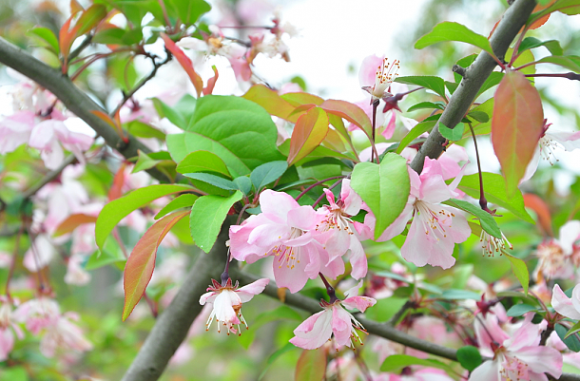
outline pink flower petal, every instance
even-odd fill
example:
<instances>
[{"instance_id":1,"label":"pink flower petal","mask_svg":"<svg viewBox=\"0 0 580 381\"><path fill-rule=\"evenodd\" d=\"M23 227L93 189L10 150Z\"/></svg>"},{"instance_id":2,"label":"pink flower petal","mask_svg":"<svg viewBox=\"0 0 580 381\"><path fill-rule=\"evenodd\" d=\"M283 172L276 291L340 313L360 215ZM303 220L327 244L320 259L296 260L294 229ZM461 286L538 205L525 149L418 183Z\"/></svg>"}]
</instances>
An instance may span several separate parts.
<instances>
[{"instance_id":1,"label":"pink flower petal","mask_svg":"<svg viewBox=\"0 0 580 381\"><path fill-rule=\"evenodd\" d=\"M501 381L500 371L501 367L499 361L495 360L493 361L486 361L476 368L471 374L468 381Z\"/></svg>"},{"instance_id":2,"label":"pink flower petal","mask_svg":"<svg viewBox=\"0 0 580 381\"><path fill-rule=\"evenodd\" d=\"M365 312L366 309L376 304L376 300L372 298L368 297L360 296L353 296L341 301L342 305L343 305L349 309L357 309L362 312Z\"/></svg>"},{"instance_id":3,"label":"pink flower petal","mask_svg":"<svg viewBox=\"0 0 580 381\"><path fill-rule=\"evenodd\" d=\"M313 315L307 319L294 330L295 337L289 340L291 343L299 347L310 350L319 348L329 340L332 334L332 329L331 325L332 317L332 311L328 309Z\"/></svg>"},{"instance_id":4,"label":"pink flower petal","mask_svg":"<svg viewBox=\"0 0 580 381\"><path fill-rule=\"evenodd\" d=\"M242 302L243 303L247 302L253 298L253 296L257 295L263 292L263 291L268 284L270 279L266 278L262 278L243 287L242 287L236 291Z\"/></svg>"},{"instance_id":5,"label":"pink flower petal","mask_svg":"<svg viewBox=\"0 0 580 381\"><path fill-rule=\"evenodd\" d=\"M278 216L285 222L289 211L300 206L291 196L283 192L276 192L268 189L264 191L260 194L260 203L261 209L263 213L270 213L274 214Z\"/></svg>"},{"instance_id":6,"label":"pink flower petal","mask_svg":"<svg viewBox=\"0 0 580 381\"><path fill-rule=\"evenodd\" d=\"M567 297L562 290L558 284L556 284L553 289L553 293L551 303L554 310L563 316L573 319L580 319L580 311L575 308L573 304L572 299ZM576 293L576 289L580 290L580 286L578 285L573 289Z\"/></svg>"}]
</instances>

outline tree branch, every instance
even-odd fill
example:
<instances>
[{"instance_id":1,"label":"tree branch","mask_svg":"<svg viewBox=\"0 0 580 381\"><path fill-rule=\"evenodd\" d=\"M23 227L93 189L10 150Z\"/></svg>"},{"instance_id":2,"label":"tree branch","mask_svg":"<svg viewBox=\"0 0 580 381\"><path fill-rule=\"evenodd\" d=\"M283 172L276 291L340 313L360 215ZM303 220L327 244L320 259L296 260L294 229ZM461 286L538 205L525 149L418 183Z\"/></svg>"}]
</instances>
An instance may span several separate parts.
<instances>
[{"instance_id":1,"label":"tree branch","mask_svg":"<svg viewBox=\"0 0 580 381\"><path fill-rule=\"evenodd\" d=\"M61 163L59 167L51 171L47 174L39 181L31 187L25 191L22 195L22 199L27 199L31 197L37 193L40 189L50 182L57 178L60 173L69 165L73 163L77 160L74 155L70 155Z\"/></svg>"},{"instance_id":2,"label":"tree branch","mask_svg":"<svg viewBox=\"0 0 580 381\"><path fill-rule=\"evenodd\" d=\"M448 359L453 361L457 361L457 354L455 350L414 337L396 329L389 325L365 319L358 313L356 317L369 333L370 333L421 351ZM316 313L321 311L321 306L314 300L301 294L292 294L286 291L285 300L286 304L302 309L311 313ZM258 277L241 271L239 267L235 267L230 270L233 280L239 280L241 285L246 285L259 279ZM270 281L263 293L274 298L279 300L278 289L274 281ZM563 381L580 381L580 375L564 373L558 380Z\"/></svg>"},{"instance_id":3,"label":"tree branch","mask_svg":"<svg viewBox=\"0 0 580 381\"><path fill-rule=\"evenodd\" d=\"M125 143L114 129L109 124L90 112L96 110L106 112L86 94L75 86L66 75L38 60L29 54L0 37L0 62L23 74L54 94L67 108L93 128L99 136L103 137L107 145L115 149L126 158L131 158L138 155L137 151L140 150L146 154L152 151L129 134L129 142ZM167 176L154 167L146 171L160 182L168 182Z\"/></svg>"},{"instance_id":4,"label":"tree branch","mask_svg":"<svg viewBox=\"0 0 580 381\"><path fill-rule=\"evenodd\" d=\"M229 227L232 223L232 219L228 218L224 223L216 242L208 254L201 253L195 264L191 268L176 296L167 309L160 314L153 328L127 372L121 381L153 381L159 378L173 355L177 349L186 337L191 325L202 309L199 300L202 294L205 293L211 278L218 279L226 259L227 249L225 243L229 238Z\"/></svg>"},{"instance_id":5,"label":"tree branch","mask_svg":"<svg viewBox=\"0 0 580 381\"><path fill-rule=\"evenodd\" d=\"M449 128L454 128L462 119L475 99L478 91L494 69L497 63L487 52L481 52L474 63L466 69L462 80L458 87L451 97L449 102L437 124L411 163L411 167L418 173L422 172L425 156L436 160L443 151L445 139L439 132L438 125L442 123ZM508 9L490 39L491 46L497 57L502 61L511 43L522 27L526 23L536 4L535 0L516 0Z\"/></svg>"}]
</instances>

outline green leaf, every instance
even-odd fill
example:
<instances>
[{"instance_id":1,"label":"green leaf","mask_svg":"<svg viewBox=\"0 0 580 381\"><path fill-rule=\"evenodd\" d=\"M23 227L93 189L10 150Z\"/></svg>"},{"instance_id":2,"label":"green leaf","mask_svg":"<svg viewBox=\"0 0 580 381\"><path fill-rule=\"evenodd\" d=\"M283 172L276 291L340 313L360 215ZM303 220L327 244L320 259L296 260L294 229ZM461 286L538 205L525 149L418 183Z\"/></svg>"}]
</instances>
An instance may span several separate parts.
<instances>
[{"instance_id":1,"label":"green leaf","mask_svg":"<svg viewBox=\"0 0 580 381\"><path fill-rule=\"evenodd\" d=\"M50 29L43 27L35 27L27 33L30 35L34 35L38 37L45 42L46 42L53 52L58 56L59 52L60 52L58 39L55 35Z\"/></svg>"},{"instance_id":2,"label":"green leaf","mask_svg":"<svg viewBox=\"0 0 580 381\"><path fill-rule=\"evenodd\" d=\"M181 208L191 207L195 202L198 198L198 196L193 194L182 194L177 197L171 201L160 210L154 218L158 219L164 216L169 213Z\"/></svg>"},{"instance_id":3,"label":"green leaf","mask_svg":"<svg viewBox=\"0 0 580 381\"><path fill-rule=\"evenodd\" d=\"M182 161L180 161L176 168L177 172L184 174L186 173L203 172L214 172L219 173L231 178L231 176L223 160L215 154L208 151L201 150L189 153Z\"/></svg>"},{"instance_id":4,"label":"green leaf","mask_svg":"<svg viewBox=\"0 0 580 381\"><path fill-rule=\"evenodd\" d=\"M433 30L419 39L415 44L415 49L422 49L435 43L447 41L453 41L464 42L476 46L489 53L492 57L495 56L489 41L485 36L475 33L463 25L453 22L444 22L435 26Z\"/></svg>"},{"instance_id":5,"label":"green leaf","mask_svg":"<svg viewBox=\"0 0 580 381\"><path fill-rule=\"evenodd\" d=\"M327 363L327 348L321 347L314 350L304 350L298 360L294 380L297 381L321 381L325 379Z\"/></svg>"},{"instance_id":6,"label":"green leaf","mask_svg":"<svg viewBox=\"0 0 580 381\"><path fill-rule=\"evenodd\" d=\"M445 107L443 102L421 102L419 103L414 105L410 107L407 111L408 112L414 111L420 109L426 109L424 108L431 109L437 109L444 110Z\"/></svg>"},{"instance_id":7,"label":"green leaf","mask_svg":"<svg viewBox=\"0 0 580 381\"><path fill-rule=\"evenodd\" d=\"M567 328L560 324L556 324L554 328L559 337L566 345L571 351L576 352L580 352L580 340L577 335L573 335L566 338L566 333L567 335L568 330Z\"/></svg>"},{"instance_id":8,"label":"green leaf","mask_svg":"<svg viewBox=\"0 0 580 381\"><path fill-rule=\"evenodd\" d=\"M488 117L488 120L484 122L482 121L474 121L471 125L476 135L483 135L491 133L491 120L489 117L493 114L494 100L492 97L481 104L471 110L469 113L476 112L480 112L485 113ZM471 137L471 132L469 128L465 128L463 139L464 138ZM467 116L470 117L470 115Z\"/></svg>"},{"instance_id":9,"label":"green leaf","mask_svg":"<svg viewBox=\"0 0 580 381\"><path fill-rule=\"evenodd\" d=\"M518 317L523 315L531 311L536 311L538 307L526 304L516 304L509 308L507 312L507 316L512 317Z\"/></svg>"},{"instance_id":10,"label":"green leaf","mask_svg":"<svg viewBox=\"0 0 580 381\"><path fill-rule=\"evenodd\" d=\"M452 129L449 128L444 125L440 122L438 125L439 131L443 137L450 141L456 141L461 139L463 135L464 127L465 127L463 123L459 123Z\"/></svg>"},{"instance_id":11,"label":"green leaf","mask_svg":"<svg viewBox=\"0 0 580 381\"><path fill-rule=\"evenodd\" d=\"M476 94L476 98L480 96L482 93L491 88L498 85L504 77L504 73L498 72L492 72L488 78L485 81L480 89Z\"/></svg>"},{"instance_id":12,"label":"green leaf","mask_svg":"<svg viewBox=\"0 0 580 381\"><path fill-rule=\"evenodd\" d=\"M446 100L445 91L445 85L443 79L435 76L405 76L403 77L396 77L395 82L407 84L412 84L424 87L424 88L432 90Z\"/></svg>"},{"instance_id":13,"label":"green leaf","mask_svg":"<svg viewBox=\"0 0 580 381\"><path fill-rule=\"evenodd\" d=\"M179 128L184 129L187 127L188 123L184 117L184 116L179 113L159 99L157 98L152 98L153 103L156 110L158 114L160 119L166 118L172 123Z\"/></svg>"},{"instance_id":14,"label":"green leaf","mask_svg":"<svg viewBox=\"0 0 580 381\"><path fill-rule=\"evenodd\" d=\"M163 132L150 125L145 123L138 120L134 120L124 124L124 127L128 132L137 137L146 138L156 138L164 141L167 135Z\"/></svg>"},{"instance_id":15,"label":"green leaf","mask_svg":"<svg viewBox=\"0 0 580 381\"><path fill-rule=\"evenodd\" d=\"M89 258L84 267L86 271L87 270L92 270L109 265L110 264L120 262L125 262L126 259L118 243L114 239L110 238L106 240L104 247L100 250L96 250Z\"/></svg>"},{"instance_id":16,"label":"green leaf","mask_svg":"<svg viewBox=\"0 0 580 381\"><path fill-rule=\"evenodd\" d=\"M365 312L365 317L378 322L383 323L387 322L390 319L401 309L408 299L393 296L386 298L382 299L378 299L376 304Z\"/></svg>"},{"instance_id":17,"label":"green leaf","mask_svg":"<svg viewBox=\"0 0 580 381\"><path fill-rule=\"evenodd\" d=\"M529 284L529 272L526 263L522 259L515 257L504 251L503 254L507 257L511 264L512 270L517 279L518 279L524 290L524 292L527 296Z\"/></svg>"},{"instance_id":18,"label":"green leaf","mask_svg":"<svg viewBox=\"0 0 580 381\"><path fill-rule=\"evenodd\" d=\"M213 153L222 159L234 177L243 176L251 173L252 169L264 163L285 159L276 147L277 129L270 116L261 106L242 98L231 96L205 96L197 102L195 111L187 128L187 132L183 134L168 135L167 142L170 153L176 162L180 162L191 151L205 150Z\"/></svg>"},{"instance_id":19,"label":"green leaf","mask_svg":"<svg viewBox=\"0 0 580 381\"><path fill-rule=\"evenodd\" d=\"M571 327L565 337L566 338L567 338L579 332L580 332L580 321L579 321Z\"/></svg>"},{"instance_id":20,"label":"green leaf","mask_svg":"<svg viewBox=\"0 0 580 381\"><path fill-rule=\"evenodd\" d=\"M190 217L190 224L191 234L197 246L207 253L211 250L216 240L223 222L232 206L242 198L242 193L237 191L228 198L211 195L200 197L193 206Z\"/></svg>"},{"instance_id":21,"label":"green leaf","mask_svg":"<svg viewBox=\"0 0 580 381\"><path fill-rule=\"evenodd\" d=\"M457 357L459 362L463 368L471 372L480 365L483 361L482 357L479 351L476 347L472 346L465 346L458 349L457 352Z\"/></svg>"},{"instance_id":22,"label":"green leaf","mask_svg":"<svg viewBox=\"0 0 580 381\"><path fill-rule=\"evenodd\" d=\"M357 164L354 168L352 175L351 186L355 192L361 196L361 197L373 212L376 218L375 235L375 239L379 237L383 232L400 214L403 210L407 202L410 191L410 183L406 160L397 154L387 153L379 165L374 163L365 162Z\"/></svg>"},{"instance_id":23,"label":"green leaf","mask_svg":"<svg viewBox=\"0 0 580 381\"><path fill-rule=\"evenodd\" d=\"M442 369L448 372L452 372L450 366L439 361L432 359L423 359L408 355L391 355L385 359L383 363L380 368L381 372L398 373L404 368L413 365L418 365L435 368Z\"/></svg>"},{"instance_id":24,"label":"green leaf","mask_svg":"<svg viewBox=\"0 0 580 381\"><path fill-rule=\"evenodd\" d=\"M0 372L0 381L29 381L28 374L25 368L21 366L11 366L9 367L3 367L2 372Z\"/></svg>"},{"instance_id":25,"label":"green leaf","mask_svg":"<svg viewBox=\"0 0 580 381\"><path fill-rule=\"evenodd\" d=\"M514 213L516 216L529 223L534 224L534 220L529 215L525 209L523 197L519 189L515 194L510 197L507 196L505 188L505 182L502 176L498 174L483 172L482 174L484 186L484 193L487 201ZM458 188L475 199L479 199L479 193L480 187L478 173L470 175L464 176L459 184Z\"/></svg>"},{"instance_id":26,"label":"green leaf","mask_svg":"<svg viewBox=\"0 0 580 381\"><path fill-rule=\"evenodd\" d=\"M580 73L580 57L571 55L565 56L556 56L548 56L541 59L536 62L539 63L549 63L557 65L573 71L576 73Z\"/></svg>"},{"instance_id":27,"label":"green leaf","mask_svg":"<svg viewBox=\"0 0 580 381\"><path fill-rule=\"evenodd\" d=\"M138 150L138 158L136 163L131 172L131 173L135 173L152 168L153 167L160 163L160 160L155 160L151 158L140 150Z\"/></svg>"},{"instance_id":28,"label":"green leaf","mask_svg":"<svg viewBox=\"0 0 580 381\"><path fill-rule=\"evenodd\" d=\"M536 48L541 46L545 46L549 50L552 55L557 56L563 56L563 50L557 40L541 41L534 37L526 37L521 43L518 50L518 54L525 50Z\"/></svg>"},{"instance_id":29,"label":"green leaf","mask_svg":"<svg viewBox=\"0 0 580 381\"><path fill-rule=\"evenodd\" d=\"M137 189L129 193L124 196L110 202L102 209L97 219L95 230L95 239L99 248L102 248L105 241L108 236L117 224L125 217L135 210L145 206L152 201L161 197L181 192L191 191L192 187L185 185L176 185L158 184Z\"/></svg>"},{"instance_id":30,"label":"green leaf","mask_svg":"<svg viewBox=\"0 0 580 381\"><path fill-rule=\"evenodd\" d=\"M284 354L292 350L296 349L298 348L291 343L286 343L286 345L272 353L268 358L265 368L262 371L258 379L258 381L260 381L266 374L271 365L280 357Z\"/></svg>"},{"instance_id":31,"label":"green leaf","mask_svg":"<svg viewBox=\"0 0 580 381\"><path fill-rule=\"evenodd\" d=\"M170 15L181 20L185 25L192 25L198 20L200 16L210 11L211 7L209 4L202 0L170 0L166 2L170 11L171 9Z\"/></svg>"},{"instance_id":32,"label":"green leaf","mask_svg":"<svg viewBox=\"0 0 580 381\"><path fill-rule=\"evenodd\" d=\"M76 34L77 37L83 35L93 29L101 20L105 18L108 12L105 6L101 4L93 4L87 9L83 11L80 17L77 21L76 25L80 26Z\"/></svg>"},{"instance_id":33,"label":"green leaf","mask_svg":"<svg viewBox=\"0 0 580 381\"><path fill-rule=\"evenodd\" d=\"M203 173L185 173L184 176L192 179L201 181L212 185L219 188L226 190L237 190L238 188L235 183L225 178L214 175L207 173Z\"/></svg>"},{"instance_id":34,"label":"green leaf","mask_svg":"<svg viewBox=\"0 0 580 381\"><path fill-rule=\"evenodd\" d=\"M252 189L252 184L251 179L245 176L241 176L243 177L238 177L235 179L233 181L241 192L245 195L249 195Z\"/></svg>"},{"instance_id":35,"label":"green leaf","mask_svg":"<svg viewBox=\"0 0 580 381\"><path fill-rule=\"evenodd\" d=\"M251 181L255 188L257 192L265 186L273 182L282 176L287 169L288 165L286 161L276 161L272 162L266 163L259 166L253 170L250 176Z\"/></svg>"},{"instance_id":36,"label":"green leaf","mask_svg":"<svg viewBox=\"0 0 580 381\"><path fill-rule=\"evenodd\" d=\"M450 289L443 291L439 298L450 300L479 300L481 297L481 295L475 292L466 290L456 289Z\"/></svg>"},{"instance_id":37,"label":"green leaf","mask_svg":"<svg viewBox=\"0 0 580 381\"><path fill-rule=\"evenodd\" d=\"M481 223L482 228L489 234L499 239L503 238L502 237L501 232L493 216L492 216L487 212L483 210L478 206L476 206L466 201L455 199L450 199L443 203L452 206L465 211L473 215L479 219Z\"/></svg>"},{"instance_id":38,"label":"green leaf","mask_svg":"<svg viewBox=\"0 0 580 381\"><path fill-rule=\"evenodd\" d=\"M475 110L471 111L467 114L468 117L473 119L478 122L482 123L486 123L490 120L489 116L486 112Z\"/></svg>"},{"instance_id":39,"label":"green leaf","mask_svg":"<svg viewBox=\"0 0 580 381\"><path fill-rule=\"evenodd\" d=\"M436 122L435 120L431 120L427 121L423 121L419 123L409 131L405 137L401 141L396 151L399 155L403 150L405 148L422 134L431 130L435 126Z\"/></svg>"},{"instance_id":40,"label":"green leaf","mask_svg":"<svg viewBox=\"0 0 580 381\"><path fill-rule=\"evenodd\" d=\"M275 309L264 312L257 316L252 323L251 330L246 332L238 338L240 342L247 350L254 340L258 330L264 325L274 321L288 320L293 321L301 322L303 319L301 315L293 309L285 305L282 305Z\"/></svg>"},{"instance_id":41,"label":"green leaf","mask_svg":"<svg viewBox=\"0 0 580 381\"><path fill-rule=\"evenodd\" d=\"M106 44L123 45L123 38L126 32L126 30L116 27L105 29L97 32L92 39L92 42L102 44Z\"/></svg>"}]
</instances>

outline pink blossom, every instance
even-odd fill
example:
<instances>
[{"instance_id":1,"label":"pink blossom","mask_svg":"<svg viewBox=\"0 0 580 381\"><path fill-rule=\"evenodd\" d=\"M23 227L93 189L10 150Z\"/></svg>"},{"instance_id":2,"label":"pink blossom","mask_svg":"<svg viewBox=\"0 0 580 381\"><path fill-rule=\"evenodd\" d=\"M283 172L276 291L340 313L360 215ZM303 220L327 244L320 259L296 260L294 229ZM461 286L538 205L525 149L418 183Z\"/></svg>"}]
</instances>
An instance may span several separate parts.
<instances>
[{"instance_id":1,"label":"pink blossom","mask_svg":"<svg viewBox=\"0 0 580 381\"><path fill-rule=\"evenodd\" d=\"M539 345L541 333L545 327L545 323L537 325L531 324L532 314L528 314L523 322L516 326L510 335L499 326L497 318L494 314L489 314L475 321L475 330L482 355L493 357L492 360L485 361L470 374L469 381L500 381L508 379L515 380L548 380L546 372L557 378L562 374L562 355L556 349Z\"/></svg>"},{"instance_id":2,"label":"pink blossom","mask_svg":"<svg viewBox=\"0 0 580 381\"><path fill-rule=\"evenodd\" d=\"M390 64L387 58L374 56L365 57L362 63L359 72L359 82L364 90L371 94L373 101L391 95L388 91L391 84L397 75L397 71L400 66L398 60L394 60Z\"/></svg>"},{"instance_id":3,"label":"pink blossom","mask_svg":"<svg viewBox=\"0 0 580 381\"><path fill-rule=\"evenodd\" d=\"M540 280L544 276L547 280L558 278L564 279L572 277L576 268L580 265L580 247L576 243L580 238L580 221L574 220L568 222L561 227L559 233L559 239L551 239L543 242L537 247L535 255L539 258L538 264L534 272L536 279Z\"/></svg>"},{"instance_id":4,"label":"pink blossom","mask_svg":"<svg viewBox=\"0 0 580 381\"><path fill-rule=\"evenodd\" d=\"M29 249L26 251L23 262L24 266L31 272L36 272L49 264L56 252L54 246L46 234L39 234L33 242Z\"/></svg>"},{"instance_id":5,"label":"pink blossom","mask_svg":"<svg viewBox=\"0 0 580 381\"><path fill-rule=\"evenodd\" d=\"M320 272L334 279L344 272L344 263L340 257L332 261L323 246L328 234L322 234L315 231L316 226L321 222L323 216L316 213L311 206L300 206L292 197L285 193L266 190L260 194L261 214L252 216L241 225L230 226L230 247L233 258L251 263L267 256L275 256L273 267L275 279L279 287L286 287L293 293L297 292L304 287L308 278L313 279L317 277Z\"/></svg>"},{"instance_id":6,"label":"pink blossom","mask_svg":"<svg viewBox=\"0 0 580 381\"><path fill-rule=\"evenodd\" d=\"M41 122L33 127L28 145L41 151L41 156L47 168L52 169L56 169L64 160L64 156L63 147L73 153L82 164L85 161L82 152L88 150L91 146L94 140L90 136L70 131L61 120L50 119Z\"/></svg>"},{"instance_id":7,"label":"pink blossom","mask_svg":"<svg viewBox=\"0 0 580 381\"><path fill-rule=\"evenodd\" d=\"M0 362L5 361L12 350L14 345L14 331L19 339L23 339L24 335L20 327L16 323L13 317L12 306L6 297L0 297Z\"/></svg>"},{"instance_id":8,"label":"pink blossom","mask_svg":"<svg viewBox=\"0 0 580 381\"><path fill-rule=\"evenodd\" d=\"M553 165L556 154L558 150L572 151L580 148L580 131L562 131L550 129L551 123L545 125L544 133L539 140L538 145L523 177L522 181L525 181L531 178L537 169L540 159L544 159Z\"/></svg>"},{"instance_id":9,"label":"pink blossom","mask_svg":"<svg viewBox=\"0 0 580 381\"><path fill-rule=\"evenodd\" d=\"M73 255L68 258L67 272L64 278L65 283L80 286L88 284L91 278L91 276L81 265L84 260L84 257L80 255Z\"/></svg>"},{"instance_id":10,"label":"pink blossom","mask_svg":"<svg viewBox=\"0 0 580 381\"><path fill-rule=\"evenodd\" d=\"M241 288L240 289L237 281L234 287L230 278L228 278L226 285L222 286L218 281L212 279L213 286L208 287L208 292L204 294L200 297L200 304L213 303L213 309L206 324L206 330L208 330L215 317L219 333L222 325L226 325L228 335L232 332L235 334L240 332L240 324L243 323L248 329L248 326L241 312L242 304L251 300L256 295L262 292L269 282L267 278L260 279Z\"/></svg>"},{"instance_id":11,"label":"pink blossom","mask_svg":"<svg viewBox=\"0 0 580 381\"><path fill-rule=\"evenodd\" d=\"M54 325L53 325L47 329L40 343L40 352L47 357L53 357L57 349L61 349L65 353L83 352L93 349L92 345L84 336L81 329L70 320L78 320L78 316L73 313L67 313L58 317Z\"/></svg>"},{"instance_id":12,"label":"pink blossom","mask_svg":"<svg viewBox=\"0 0 580 381\"><path fill-rule=\"evenodd\" d=\"M359 195L351 188L349 179L342 180L342 186L339 200L336 203L334 195L328 188L324 190L330 205L321 207L317 212L325 217L316 228L317 231L330 233L325 243L325 248L329 255L329 263L335 260L348 252L352 268L352 276L356 279L360 279L366 275L368 268L366 255L352 221L350 217L357 215L361 208L363 202Z\"/></svg>"},{"instance_id":13,"label":"pink blossom","mask_svg":"<svg viewBox=\"0 0 580 381\"><path fill-rule=\"evenodd\" d=\"M294 331L295 336L290 341L293 345L306 349L315 349L320 347L330 339L333 334L337 346L353 346L352 338L361 342L356 329L366 332L363 326L344 308L353 309L357 309L362 312L376 303L375 299L369 297L359 296L349 296L354 291L351 289L346 294L347 298L343 300L337 300L331 303L324 302L324 300L320 303L324 310L311 316L298 326Z\"/></svg>"},{"instance_id":14,"label":"pink blossom","mask_svg":"<svg viewBox=\"0 0 580 381\"><path fill-rule=\"evenodd\" d=\"M37 299L30 300L22 304L15 310L14 315L16 321L26 324L26 329L35 334L39 334L43 329L55 326L60 316L60 308L55 300L42 296Z\"/></svg>"},{"instance_id":15,"label":"pink blossom","mask_svg":"<svg viewBox=\"0 0 580 381\"><path fill-rule=\"evenodd\" d=\"M31 111L20 111L0 121L0 136L3 136L0 140L0 154L5 154L13 151L21 145L27 143L30 137L31 132L35 122L35 114Z\"/></svg>"},{"instance_id":16,"label":"pink blossom","mask_svg":"<svg viewBox=\"0 0 580 381\"><path fill-rule=\"evenodd\" d=\"M471 233L469 226L464 216L455 212L452 208L441 206L440 203L454 196L454 191L459 178L449 186L444 182L441 166L437 160L426 158L423 172L419 175L409 168L409 174L411 182L411 190L408 202L400 216L385 230L378 241L388 240L398 235L404 230L409 220L413 218L407 237L401 251L402 257L418 266L423 266L427 264L444 268L449 268L455 263L455 259L452 255L455 244L465 241ZM374 228L375 218L371 212L365 216L365 224Z\"/></svg>"},{"instance_id":17,"label":"pink blossom","mask_svg":"<svg viewBox=\"0 0 580 381\"><path fill-rule=\"evenodd\" d=\"M553 289L552 301L551 302L552 306L560 315L576 320L580 320L580 284L576 285L573 290L572 294L572 298L568 298L564 293L558 284L556 284Z\"/></svg>"}]
</instances>

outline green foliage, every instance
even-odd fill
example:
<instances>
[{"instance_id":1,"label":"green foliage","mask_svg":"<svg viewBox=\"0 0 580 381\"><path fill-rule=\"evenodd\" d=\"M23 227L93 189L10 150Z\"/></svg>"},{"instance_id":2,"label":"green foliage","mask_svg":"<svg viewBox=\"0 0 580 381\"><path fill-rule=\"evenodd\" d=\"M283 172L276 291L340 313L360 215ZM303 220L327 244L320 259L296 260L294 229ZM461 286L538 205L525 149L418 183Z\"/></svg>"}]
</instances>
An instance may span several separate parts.
<instances>
[{"instance_id":1,"label":"green foliage","mask_svg":"<svg viewBox=\"0 0 580 381\"><path fill-rule=\"evenodd\" d=\"M190 224L191 234L197 246L207 253L211 250L216 240L223 222L225 219L230 209L236 202L241 200L242 196L241 192L237 191L229 197L222 197L210 195L201 197L196 201L192 208L190 216Z\"/></svg>"},{"instance_id":2,"label":"green foliage","mask_svg":"<svg viewBox=\"0 0 580 381\"><path fill-rule=\"evenodd\" d=\"M453 372L450 367L446 364L434 359L421 359L413 356L407 355L391 355L385 359L379 370L383 372L399 373L403 368L413 365L418 365L440 369L444 370L451 373Z\"/></svg>"},{"instance_id":3,"label":"green foliage","mask_svg":"<svg viewBox=\"0 0 580 381\"><path fill-rule=\"evenodd\" d=\"M480 365L483 361L482 357L479 351L476 347L472 346L465 346L458 349L457 353L457 357L462 367L471 372Z\"/></svg>"},{"instance_id":4,"label":"green foliage","mask_svg":"<svg viewBox=\"0 0 580 381\"><path fill-rule=\"evenodd\" d=\"M378 238L384 231L399 215L403 210L407 202L410 191L410 182L406 162L401 156L390 153L385 156L379 165L372 163L360 163L356 165L352 173L351 186L369 207L376 217L375 238ZM397 187L393 187L392 184L397 184Z\"/></svg>"},{"instance_id":5,"label":"green foliage","mask_svg":"<svg viewBox=\"0 0 580 381\"><path fill-rule=\"evenodd\" d=\"M406 76L402 77L397 77L394 82L416 85L432 90L439 95L444 99L446 99L445 90L444 80L441 78L433 76Z\"/></svg>"},{"instance_id":6,"label":"green foliage","mask_svg":"<svg viewBox=\"0 0 580 381\"><path fill-rule=\"evenodd\" d=\"M433 30L419 39L415 44L415 49L422 49L426 47L439 42L450 41L464 42L480 48L493 56L495 55L487 38L472 31L463 25L453 22L444 22L435 26Z\"/></svg>"},{"instance_id":7,"label":"green foliage","mask_svg":"<svg viewBox=\"0 0 580 381\"><path fill-rule=\"evenodd\" d=\"M463 123L461 123L457 124L453 129L447 127L443 124L439 122L438 127L439 131L443 137L450 141L456 141L461 139L463 135L464 127L465 127Z\"/></svg>"}]
</instances>

